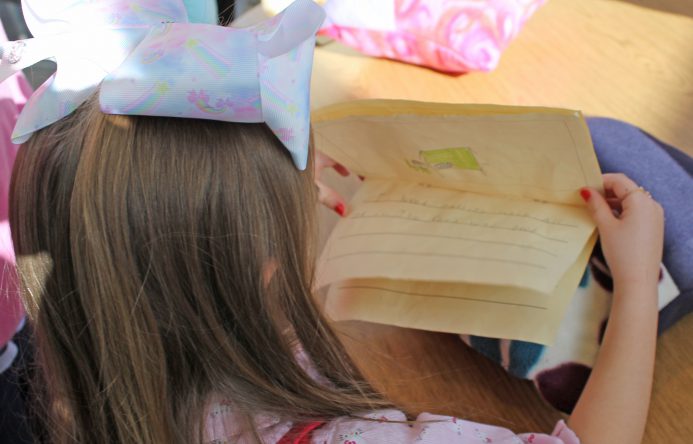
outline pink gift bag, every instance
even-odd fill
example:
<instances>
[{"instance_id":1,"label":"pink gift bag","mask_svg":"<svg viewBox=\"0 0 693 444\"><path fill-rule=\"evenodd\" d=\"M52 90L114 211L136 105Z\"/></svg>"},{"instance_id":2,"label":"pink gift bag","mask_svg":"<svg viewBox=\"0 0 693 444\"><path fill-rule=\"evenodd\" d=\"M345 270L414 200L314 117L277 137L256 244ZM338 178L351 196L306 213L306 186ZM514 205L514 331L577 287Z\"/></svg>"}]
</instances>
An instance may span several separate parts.
<instances>
[{"instance_id":1,"label":"pink gift bag","mask_svg":"<svg viewBox=\"0 0 693 444\"><path fill-rule=\"evenodd\" d=\"M441 71L455 74L473 71L491 71L496 67L503 51L518 34L523 25L546 0L380 0L376 2L365 0L329 0L325 6L328 17L319 34L333 38L370 56L383 57L432 68Z\"/></svg>"}]
</instances>

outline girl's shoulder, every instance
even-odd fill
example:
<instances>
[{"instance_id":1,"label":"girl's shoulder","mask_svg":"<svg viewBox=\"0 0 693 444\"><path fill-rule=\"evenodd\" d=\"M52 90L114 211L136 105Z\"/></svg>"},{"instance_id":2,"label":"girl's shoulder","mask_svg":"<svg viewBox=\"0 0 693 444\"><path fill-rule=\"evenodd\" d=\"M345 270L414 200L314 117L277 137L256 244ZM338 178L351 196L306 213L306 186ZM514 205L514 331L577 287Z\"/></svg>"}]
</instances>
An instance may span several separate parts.
<instances>
[{"instance_id":1,"label":"girl's shoulder","mask_svg":"<svg viewBox=\"0 0 693 444\"><path fill-rule=\"evenodd\" d=\"M579 444L579 439L561 420L556 426L552 434L529 433L518 435L505 428L466 421L458 418L423 413L417 417L415 421L408 421L404 413L396 410L381 410L351 417L341 417L318 426L314 423L307 424L303 434L300 426L269 415L258 415L253 419L263 440L268 443L333 444L390 443L406 444L410 443L427 444L441 443L460 444L474 443L513 444ZM244 419L234 413L230 402L220 399L211 404L207 414L205 443L218 444L229 442L248 443L254 442L252 433L243 432Z\"/></svg>"},{"instance_id":2,"label":"girl's shoulder","mask_svg":"<svg viewBox=\"0 0 693 444\"><path fill-rule=\"evenodd\" d=\"M441 443L460 444L474 443L533 444L580 444L577 437L561 420L556 426L552 434L531 433L518 435L505 428L471 422L457 418L423 413L410 423L402 412L394 410L384 410L366 414L359 418L339 418L330 422L313 432L312 443L317 444L399 443L404 444L412 443L427 444Z\"/></svg>"}]
</instances>

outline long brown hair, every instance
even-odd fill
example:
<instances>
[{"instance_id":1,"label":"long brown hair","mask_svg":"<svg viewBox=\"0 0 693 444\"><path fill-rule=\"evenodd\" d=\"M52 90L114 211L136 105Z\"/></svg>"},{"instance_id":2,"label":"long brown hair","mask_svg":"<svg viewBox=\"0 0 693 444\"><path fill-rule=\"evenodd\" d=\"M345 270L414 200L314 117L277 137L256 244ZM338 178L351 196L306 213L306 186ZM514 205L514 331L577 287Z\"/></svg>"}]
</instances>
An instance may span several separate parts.
<instances>
[{"instance_id":1,"label":"long brown hair","mask_svg":"<svg viewBox=\"0 0 693 444\"><path fill-rule=\"evenodd\" d=\"M201 442L206 407L212 394L226 397L252 430L252 415L265 412L289 420L326 419L388 405L359 374L310 295L314 266L316 196L312 171L299 172L282 146L265 125L149 117L112 116L101 114L93 99L70 116L34 135L20 150L14 169L11 191L11 225L25 304L34 326L38 368L35 382L49 442L113 442L162 443ZM294 358L298 341L324 381L315 381Z\"/></svg>"}]
</instances>

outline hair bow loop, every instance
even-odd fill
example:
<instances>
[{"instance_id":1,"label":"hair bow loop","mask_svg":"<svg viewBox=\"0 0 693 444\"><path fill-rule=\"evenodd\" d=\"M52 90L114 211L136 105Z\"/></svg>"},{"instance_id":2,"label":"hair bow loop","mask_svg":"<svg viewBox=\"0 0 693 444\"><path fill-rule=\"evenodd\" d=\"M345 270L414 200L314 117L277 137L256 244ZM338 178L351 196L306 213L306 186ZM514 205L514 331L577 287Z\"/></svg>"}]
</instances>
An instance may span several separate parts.
<instances>
[{"instance_id":1,"label":"hair bow loop","mask_svg":"<svg viewBox=\"0 0 693 444\"><path fill-rule=\"evenodd\" d=\"M100 104L104 113L194 118L239 122L265 122L288 150L299 170L306 168L310 131L309 90L315 34L324 20L323 9L310 0L297 0L276 17L253 27L241 29L189 22L186 7L182 0L99 0L22 0L25 16L36 38L0 45L0 81L26 67L48 58L56 59L58 72L34 93L19 118L13 136L14 143L24 143L34 131L51 124L72 112L100 88Z\"/></svg>"},{"instance_id":2,"label":"hair bow loop","mask_svg":"<svg viewBox=\"0 0 693 444\"><path fill-rule=\"evenodd\" d=\"M2 45L2 63L0 63L0 82L19 70L49 58L55 59L58 67L57 72L32 94L17 121L12 136L13 143L18 144L24 143L34 131L46 127L72 112L95 92L103 78L120 64L146 33L146 29L134 30L110 30L78 32L47 37L40 37L18 42L12 42Z\"/></svg>"},{"instance_id":3,"label":"hair bow loop","mask_svg":"<svg viewBox=\"0 0 693 444\"><path fill-rule=\"evenodd\" d=\"M107 74L118 67L143 38L151 26L166 21L187 21L187 12L181 0L162 1L154 0L125 1L115 0L85 1L81 0L22 0L23 13L27 24L35 38L22 41L5 43L1 46L0 81L25 68L47 59L55 60L58 67L56 73L37 89L27 103L18 119L11 140L17 144L25 142L33 132L53 123L72 112L97 90L100 83Z\"/></svg>"},{"instance_id":4,"label":"hair bow loop","mask_svg":"<svg viewBox=\"0 0 693 444\"><path fill-rule=\"evenodd\" d=\"M312 70L315 35L325 19L324 10L310 0L298 0L290 7L273 19L255 28L258 41L258 53L263 116L264 120L289 151L297 167L302 170L306 168L310 135L310 83Z\"/></svg>"}]
</instances>

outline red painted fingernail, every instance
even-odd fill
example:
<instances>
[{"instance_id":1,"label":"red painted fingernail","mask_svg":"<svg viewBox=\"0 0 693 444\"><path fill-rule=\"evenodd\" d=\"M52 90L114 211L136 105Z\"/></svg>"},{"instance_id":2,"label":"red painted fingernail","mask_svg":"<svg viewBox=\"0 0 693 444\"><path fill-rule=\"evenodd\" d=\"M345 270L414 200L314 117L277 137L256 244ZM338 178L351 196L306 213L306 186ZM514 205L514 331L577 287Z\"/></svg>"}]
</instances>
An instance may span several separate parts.
<instances>
[{"instance_id":1,"label":"red painted fingernail","mask_svg":"<svg viewBox=\"0 0 693 444\"><path fill-rule=\"evenodd\" d=\"M591 195L591 193L588 188L583 188L580 190L580 194L581 196L585 201L586 202L590 199Z\"/></svg>"},{"instance_id":2,"label":"red painted fingernail","mask_svg":"<svg viewBox=\"0 0 693 444\"><path fill-rule=\"evenodd\" d=\"M342 217L346 216L345 215L345 211L346 209L343 203L339 203L339 204L335 206L334 211L340 215Z\"/></svg>"},{"instance_id":3,"label":"red painted fingernail","mask_svg":"<svg viewBox=\"0 0 693 444\"><path fill-rule=\"evenodd\" d=\"M362 181L366 180L365 179L365 177L360 175L357 177Z\"/></svg>"}]
</instances>

